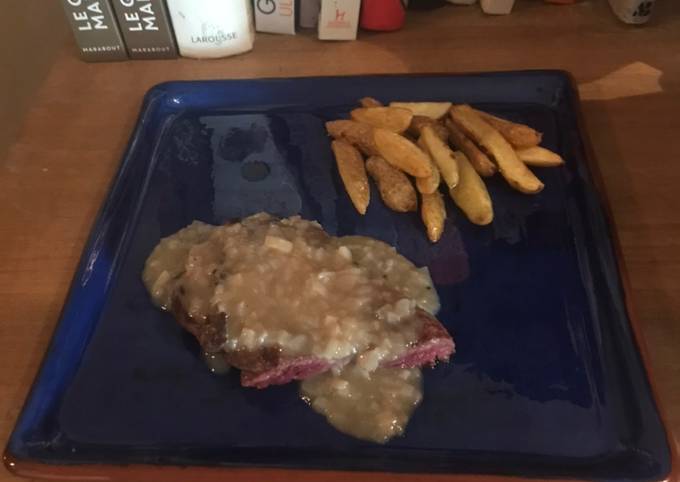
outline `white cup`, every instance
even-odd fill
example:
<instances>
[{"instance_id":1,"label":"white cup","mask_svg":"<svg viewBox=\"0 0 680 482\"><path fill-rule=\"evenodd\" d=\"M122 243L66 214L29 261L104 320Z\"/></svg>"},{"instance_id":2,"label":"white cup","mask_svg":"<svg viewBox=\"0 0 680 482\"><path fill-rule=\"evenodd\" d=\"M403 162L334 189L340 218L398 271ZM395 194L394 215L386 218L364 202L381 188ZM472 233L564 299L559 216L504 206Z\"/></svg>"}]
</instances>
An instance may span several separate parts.
<instances>
[{"instance_id":1,"label":"white cup","mask_svg":"<svg viewBox=\"0 0 680 482\"><path fill-rule=\"evenodd\" d=\"M618 18L624 22L630 24L641 24L647 22L651 15L655 1L656 0L609 0L609 3L613 11Z\"/></svg>"}]
</instances>

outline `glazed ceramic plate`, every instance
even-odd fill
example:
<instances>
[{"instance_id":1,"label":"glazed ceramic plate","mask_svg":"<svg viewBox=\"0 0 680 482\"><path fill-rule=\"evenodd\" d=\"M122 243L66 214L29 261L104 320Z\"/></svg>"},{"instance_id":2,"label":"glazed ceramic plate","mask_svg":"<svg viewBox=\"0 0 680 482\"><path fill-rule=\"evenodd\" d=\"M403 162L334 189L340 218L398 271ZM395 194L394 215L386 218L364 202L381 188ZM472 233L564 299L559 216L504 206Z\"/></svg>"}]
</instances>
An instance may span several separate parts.
<instances>
[{"instance_id":1,"label":"glazed ceramic plate","mask_svg":"<svg viewBox=\"0 0 680 482\"><path fill-rule=\"evenodd\" d=\"M20 474L106 476L111 471L154 465L213 468L222 476L247 473L234 469L273 468L296 476L315 469L317 481L338 471L457 474L487 474L615 480L660 480L671 471L669 447L633 333L615 252L578 125L577 99L567 74L543 71L470 75L376 76L165 83L149 91L117 178L94 227L46 358L8 445L8 460ZM454 336L458 351L450 363L425 370L423 399L403 436L381 446L342 435L300 400L296 384L260 390L241 388L236 371L221 377L209 373L194 339L151 303L140 278L145 259L158 241L196 219L215 224L261 211L318 220L329 233L369 235L391 244L418 265L429 267L443 303L439 317ZM344 116L366 94L382 100L448 100L465 103L528 124L544 133L544 145L565 157L566 167L534 170L547 186L539 195L523 195L511 189L499 175L487 181L496 213L492 226L473 226L449 201L445 235L437 245L428 243L418 214L397 214L386 209L375 190L366 217L355 213L337 175L323 122Z\"/></svg>"}]
</instances>

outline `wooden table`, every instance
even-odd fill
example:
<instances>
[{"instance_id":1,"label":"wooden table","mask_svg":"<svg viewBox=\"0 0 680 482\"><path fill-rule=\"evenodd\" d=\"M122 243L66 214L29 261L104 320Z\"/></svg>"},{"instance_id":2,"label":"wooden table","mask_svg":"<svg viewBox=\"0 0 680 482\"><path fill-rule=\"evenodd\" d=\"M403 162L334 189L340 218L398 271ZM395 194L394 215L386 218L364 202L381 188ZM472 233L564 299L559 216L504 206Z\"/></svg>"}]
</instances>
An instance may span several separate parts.
<instances>
[{"instance_id":1,"label":"wooden table","mask_svg":"<svg viewBox=\"0 0 680 482\"><path fill-rule=\"evenodd\" d=\"M78 60L70 43L64 46L23 121L18 138L0 165L0 391L0 439L5 444L52 333L83 245L118 164L145 92L153 84L167 80L403 72L453 72L545 68L565 69L573 73L581 91L586 122L606 185L631 282L636 309L648 345L653 373L669 426L676 436L680 433L680 71L680 2L659 2L653 22L639 29L618 23L603 0L566 7L547 6L537 1L521 1L509 17L486 17L475 7L450 7L431 12L409 14L407 28L392 34L362 34L356 43L321 43L308 34L290 37L259 34L253 53L213 62L188 60L87 64ZM11 479L3 470L0 481Z\"/></svg>"}]
</instances>

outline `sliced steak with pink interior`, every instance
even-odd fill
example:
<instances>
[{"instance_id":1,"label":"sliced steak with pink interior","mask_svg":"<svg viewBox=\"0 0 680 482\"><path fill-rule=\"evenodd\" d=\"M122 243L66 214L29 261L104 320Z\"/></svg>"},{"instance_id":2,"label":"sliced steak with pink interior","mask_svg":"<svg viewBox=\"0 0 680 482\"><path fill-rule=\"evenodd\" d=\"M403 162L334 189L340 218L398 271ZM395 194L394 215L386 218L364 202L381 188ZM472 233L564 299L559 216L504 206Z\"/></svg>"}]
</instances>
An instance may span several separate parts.
<instances>
[{"instance_id":1,"label":"sliced steak with pink interior","mask_svg":"<svg viewBox=\"0 0 680 482\"><path fill-rule=\"evenodd\" d=\"M350 359L330 360L313 356L287 357L280 356L278 360L278 363L266 369L258 371L250 371L245 369L241 369L241 384L246 387L263 388L273 385L279 385L286 384L295 380L302 380L327 371L335 367L340 367L345 365ZM234 358L228 352L225 356L228 362Z\"/></svg>"},{"instance_id":2,"label":"sliced steak with pink interior","mask_svg":"<svg viewBox=\"0 0 680 482\"><path fill-rule=\"evenodd\" d=\"M395 359L382 364L383 367L392 368L412 368L427 365L433 365L438 361L447 361L454 352L455 348L454 342L450 334L437 318L421 309L417 309L416 314L423 318L422 330L418 342L411 347L403 354Z\"/></svg>"},{"instance_id":3,"label":"sliced steak with pink interior","mask_svg":"<svg viewBox=\"0 0 680 482\"><path fill-rule=\"evenodd\" d=\"M241 384L246 387L265 388L271 385L285 384L295 380L301 380L327 371L334 367L346 365L351 359L329 360L312 356L289 358L280 355L280 350L279 355L268 368L253 370L233 364L241 369ZM447 361L455 350L454 341L448 332L436 318L423 310L417 308L416 315L423 319L423 327L418 341L403 354L395 359L383 362L381 366L389 368L413 368L428 365L433 365L438 361ZM225 357L230 361L230 354Z\"/></svg>"},{"instance_id":4,"label":"sliced steak with pink interior","mask_svg":"<svg viewBox=\"0 0 680 482\"><path fill-rule=\"evenodd\" d=\"M226 361L231 365L241 370L241 384L247 387L264 388L268 386L285 384L295 380L302 380L327 371L335 367L342 367L352 359L347 357L333 360L314 356L303 356L293 357L285 356L279 347L269 347L253 351L240 350L224 353ZM438 361L447 361L455 349L453 339L437 318L418 308L415 314L423 320L421 333L417 342L396 359L383 362L381 366L392 368L411 368L434 364ZM191 318L183 309L181 303L177 302L173 304L173 311L179 323L196 337L201 345L206 351L215 352L220 349L220 340L224 340L226 317L218 317L202 320Z\"/></svg>"}]
</instances>

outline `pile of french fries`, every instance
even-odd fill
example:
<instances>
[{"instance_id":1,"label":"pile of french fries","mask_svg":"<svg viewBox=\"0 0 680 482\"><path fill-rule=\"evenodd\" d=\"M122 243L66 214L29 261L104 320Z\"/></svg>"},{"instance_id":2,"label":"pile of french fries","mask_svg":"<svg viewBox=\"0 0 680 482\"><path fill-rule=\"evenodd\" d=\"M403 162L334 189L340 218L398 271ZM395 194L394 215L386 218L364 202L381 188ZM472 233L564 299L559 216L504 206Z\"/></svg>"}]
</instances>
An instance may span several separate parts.
<instances>
[{"instance_id":1,"label":"pile of french fries","mask_svg":"<svg viewBox=\"0 0 680 482\"><path fill-rule=\"evenodd\" d=\"M540 146L542 134L528 126L512 122L475 109L466 104L454 105L449 102L392 102L387 106L372 98L362 98L360 107L351 111L351 119L326 122L326 129L333 140L331 145L342 181L355 208L362 216L366 212L370 199L369 177L374 180L384 204L396 212L417 211L420 196L420 213L430 241L437 242L442 235L447 214L440 186L444 188L458 207L473 224L486 225L492 222L494 214L491 198L482 178L493 176L497 171L516 190L528 194L540 193L544 185L527 166L549 167L562 165L564 161L559 155Z\"/></svg>"}]
</instances>

